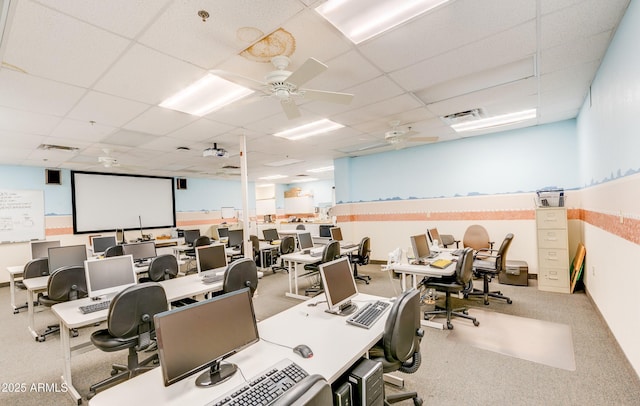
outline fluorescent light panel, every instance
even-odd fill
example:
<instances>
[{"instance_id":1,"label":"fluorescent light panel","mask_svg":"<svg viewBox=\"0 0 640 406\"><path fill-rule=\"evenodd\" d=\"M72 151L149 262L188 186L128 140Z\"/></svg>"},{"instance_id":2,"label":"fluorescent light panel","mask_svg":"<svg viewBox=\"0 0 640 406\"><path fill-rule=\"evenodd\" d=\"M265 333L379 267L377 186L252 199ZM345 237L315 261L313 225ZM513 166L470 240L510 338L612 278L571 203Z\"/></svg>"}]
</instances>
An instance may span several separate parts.
<instances>
[{"instance_id":1,"label":"fluorescent light panel","mask_svg":"<svg viewBox=\"0 0 640 406\"><path fill-rule=\"evenodd\" d=\"M335 170L334 169L334 166L328 166L324 167L321 167L307 170L307 172L318 173L326 172Z\"/></svg>"},{"instance_id":2,"label":"fluorescent light panel","mask_svg":"<svg viewBox=\"0 0 640 406\"><path fill-rule=\"evenodd\" d=\"M345 126L327 119L323 119L287 130L276 133L273 135L291 140L297 140L325 133L344 127Z\"/></svg>"},{"instance_id":3,"label":"fluorescent light panel","mask_svg":"<svg viewBox=\"0 0 640 406\"><path fill-rule=\"evenodd\" d=\"M314 178L310 177L312 178L295 179L290 182L291 184L298 183L302 183L316 181L319 179L315 178Z\"/></svg>"},{"instance_id":4,"label":"fluorescent light panel","mask_svg":"<svg viewBox=\"0 0 640 406\"><path fill-rule=\"evenodd\" d=\"M513 124L537 117L537 109L530 109L517 112L494 116L473 121L470 121L452 125L451 128L458 132L472 131Z\"/></svg>"},{"instance_id":5,"label":"fluorescent light panel","mask_svg":"<svg viewBox=\"0 0 640 406\"><path fill-rule=\"evenodd\" d=\"M273 180L282 179L288 177L285 175L269 175L271 176L266 176L258 178L258 179L263 180Z\"/></svg>"},{"instance_id":6,"label":"fluorescent light panel","mask_svg":"<svg viewBox=\"0 0 640 406\"><path fill-rule=\"evenodd\" d=\"M391 29L411 19L445 3L450 0L406 0L402 1L392 0L330 0L316 8L316 11L332 24L353 42L357 44L381 33Z\"/></svg>"},{"instance_id":7,"label":"fluorescent light panel","mask_svg":"<svg viewBox=\"0 0 640 406\"><path fill-rule=\"evenodd\" d=\"M253 93L253 90L241 86L211 74L207 74L206 76L162 102L159 106L198 116L203 116L221 108Z\"/></svg>"}]
</instances>

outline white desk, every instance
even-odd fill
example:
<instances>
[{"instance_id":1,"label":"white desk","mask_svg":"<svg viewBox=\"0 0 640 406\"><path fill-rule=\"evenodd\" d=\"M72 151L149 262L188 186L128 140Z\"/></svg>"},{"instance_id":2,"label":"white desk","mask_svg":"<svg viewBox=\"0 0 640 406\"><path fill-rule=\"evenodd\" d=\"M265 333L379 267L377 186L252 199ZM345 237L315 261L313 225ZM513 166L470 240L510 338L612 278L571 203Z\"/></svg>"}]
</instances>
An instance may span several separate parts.
<instances>
[{"instance_id":1,"label":"white desk","mask_svg":"<svg viewBox=\"0 0 640 406\"><path fill-rule=\"evenodd\" d=\"M14 312L14 314L18 313L17 307L15 301L15 283L16 277L23 276L24 266L9 266L6 268L9 275L10 297L10 304Z\"/></svg>"},{"instance_id":2,"label":"white desk","mask_svg":"<svg viewBox=\"0 0 640 406\"><path fill-rule=\"evenodd\" d=\"M411 278L411 287L415 288L417 287L418 279L422 279L424 277L440 277L453 275L456 268L456 262L452 262L450 265L443 269L432 267L428 265L417 265L405 263L398 263L392 264L388 267L401 275L401 286L403 291L407 289L407 278ZM438 259L445 259L452 260L456 258L451 255L450 251L442 251L438 256L430 261L434 261Z\"/></svg>"},{"instance_id":3,"label":"white desk","mask_svg":"<svg viewBox=\"0 0 640 406\"><path fill-rule=\"evenodd\" d=\"M62 382L68 386L68 392L77 403L81 404L81 397L73 385L71 371L71 359L72 353L80 354L95 348L90 341L71 347L70 338L70 329L88 326L107 320L108 309L83 315L78 307L92 303L92 299L85 298L53 305L52 310L59 320L63 365ZM164 287L168 305L173 301L201 294L222 290L222 281L205 285L197 274L158 282Z\"/></svg>"},{"instance_id":4,"label":"white desk","mask_svg":"<svg viewBox=\"0 0 640 406\"><path fill-rule=\"evenodd\" d=\"M306 344L313 350L314 356L308 359L304 359L294 354L291 349L267 342L262 340L230 357L228 361L237 364L242 373L237 372L227 381L212 387L200 388L195 386L195 380L200 373L194 375L167 387L163 385L161 369L157 368L99 393L89 402L91 406L106 406L130 404L185 405L204 405L244 382L242 374L249 380L284 358L294 361L310 374L320 374L332 383L353 365L383 336L386 314L370 329L364 329L346 324L346 318L326 313L326 304L310 307L304 302L258 323L259 336L265 340L291 347L301 344ZM360 307L364 301L373 301L381 298L369 295L359 294L355 301ZM322 300L314 297L313 301Z\"/></svg>"}]
</instances>

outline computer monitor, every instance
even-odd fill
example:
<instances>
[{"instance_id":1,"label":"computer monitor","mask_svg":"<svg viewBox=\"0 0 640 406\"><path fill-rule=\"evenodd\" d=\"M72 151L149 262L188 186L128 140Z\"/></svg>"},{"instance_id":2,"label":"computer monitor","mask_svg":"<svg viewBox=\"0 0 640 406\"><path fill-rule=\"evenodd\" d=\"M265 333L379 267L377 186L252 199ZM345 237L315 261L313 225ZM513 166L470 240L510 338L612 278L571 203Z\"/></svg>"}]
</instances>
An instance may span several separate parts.
<instances>
[{"instance_id":1,"label":"computer monitor","mask_svg":"<svg viewBox=\"0 0 640 406\"><path fill-rule=\"evenodd\" d=\"M229 232L228 227L218 227L218 234L219 238L228 238L229 236Z\"/></svg>"},{"instance_id":2,"label":"computer monitor","mask_svg":"<svg viewBox=\"0 0 640 406\"><path fill-rule=\"evenodd\" d=\"M31 258L34 259L40 258L44 258L48 257L48 251L49 247L60 247L60 240L54 240L52 241L31 241Z\"/></svg>"},{"instance_id":3,"label":"computer monitor","mask_svg":"<svg viewBox=\"0 0 640 406\"><path fill-rule=\"evenodd\" d=\"M298 238L299 246L301 250L313 248L314 246L312 238L310 232L303 232L305 233L300 233L298 234Z\"/></svg>"},{"instance_id":4,"label":"computer monitor","mask_svg":"<svg viewBox=\"0 0 640 406\"><path fill-rule=\"evenodd\" d=\"M201 277L208 275L217 274L218 272L225 271L227 266L227 257L224 244L214 244L195 248L196 256L197 270Z\"/></svg>"},{"instance_id":5,"label":"computer monitor","mask_svg":"<svg viewBox=\"0 0 640 406\"><path fill-rule=\"evenodd\" d=\"M153 258L157 256L156 249L154 241L145 241L147 242L132 243L123 245L123 251L124 255L132 255L135 262L141 262Z\"/></svg>"},{"instance_id":6,"label":"computer monitor","mask_svg":"<svg viewBox=\"0 0 640 406\"><path fill-rule=\"evenodd\" d=\"M197 238L200 237L200 230L198 229L194 229L190 230L184 230L183 234L184 236L185 244L192 246Z\"/></svg>"},{"instance_id":7,"label":"computer monitor","mask_svg":"<svg viewBox=\"0 0 640 406\"><path fill-rule=\"evenodd\" d=\"M92 238L92 248L94 254L102 253L108 248L117 245L116 238L115 236L101 236Z\"/></svg>"},{"instance_id":8,"label":"computer monitor","mask_svg":"<svg viewBox=\"0 0 640 406\"><path fill-rule=\"evenodd\" d=\"M328 306L327 312L337 314L346 315L354 312L358 307L350 301L358 292L349 259L345 256L336 260L324 263L319 265L319 269L323 283L325 295L327 300Z\"/></svg>"},{"instance_id":9,"label":"computer monitor","mask_svg":"<svg viewBox=\"0 0 640 406\"><path fill-rule=\"evenodd\" d=\"M330 230L331 239L334 240L338 241L342 241L343 239L340 227L332 227Z\"/></svg>"},{"instance_id":10,"label":"computer monitor","mask_svg":"<svg viewBox=\"0 0 640 406\"><path fill-rule=\"evenodd\" d=\"M222 360L238 352L259 340L259 336L249 288L245 288L187 306L156 314L154 320L161 369L165 387L170 385L206 369L209 369L196 379L196 386L211 386L225 380L236 372L238 366L227 362L221 364Z\"/></svg>"},{"instance_id":11,"label":"computer monitor","mask_svg":"<svg viewBox=\"0 0 640 406\"><path fill-rule=\"evenodd\" d=\"M330 238L331 236L330 229L334 227L333 225L319 225L319 236L321 237Z\"/></svg>"},{"instance_id":12,"label":"computer monitor","mask_svg":"<svg viewBox=\"0 0 640 406\"><path fill-rule=\"evenodd\" d=\"M430 250L428 245L427 238L426 234L419 234L421 235L410 236L413 251L415 259L420 260L425 259L430 257Z\"/></svg>"},{"instance_id":13,"label":"computer monitor","mask_svg":"<svg viewBox=\"0 0 640 406\"><path fill-rule=\"evenodd\" d=\"M264 239L270 242L272 241L279 240L279 235L277 229L273 228L269 228L271 229L264 229L263 232Z\"/></svg>"},{"instance_id":14,"label":"computer monitor","mask_svg":"<svg viewBox=\"0 0 640 406\"><path fill-rule=\"evenodd\" d=\"M55 247L49 247L48 251L49 273L51 273L60 268L70 266L84 266L84 262L87 258L87 250L86 245L82 244L82 245L65 246Z\"/></svg>"},{"instance_id":15,"label":"computer monitor","mask_svg":"<svg viewBox=\"0 0 640 406\"><path fill-rule=\"evenodd\" d=\"M239 229L235 230L229 230L228 235L228 246L231 247L240 247L240 246L243 242L243 231L242 229Z\"/></svg>"},{"instance_id":16,"label":"computer monitor","mask_svg":"<svg viewBox=\"0 0 640 406\"><path fill-rule=\"evenodd\" d=\"M136 275L133 264L133 257L130 255L125 255L99 259L89 259L84 262L86 281L89 297L113 296L124 289L137 283Z\"/></svg>"}]
</instances>

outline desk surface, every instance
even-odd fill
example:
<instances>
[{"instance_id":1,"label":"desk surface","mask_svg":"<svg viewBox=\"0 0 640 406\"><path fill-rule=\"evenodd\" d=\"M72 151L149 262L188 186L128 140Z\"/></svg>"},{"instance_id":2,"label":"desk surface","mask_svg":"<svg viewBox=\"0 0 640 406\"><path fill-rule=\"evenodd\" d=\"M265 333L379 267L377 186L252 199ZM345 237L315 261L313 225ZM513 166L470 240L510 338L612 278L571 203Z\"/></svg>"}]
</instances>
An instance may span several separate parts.
<instances>
[{"instance_id":1,"label":"desk surface","mask_svg":"<svg viewBox=\"0 0 640 406\"><path fill-rule=\"evenodd\" d=\"M195 380L199 373L168 387L164 387L160 367L97 394L89 403L93 406L123 404L204 405L244 382L242 374L248 379L262 372L282 359L287 358L298 364L310 374L319 373L332 383L382 337L386 317L384 316L370 329L364 329L346 324L346 318L326 313L326 304L310 307L304 302L258 323L261 340L257 343L230 357L228 361L237 364L242 373L237 373L228 381L213 387L201 388L195 386ZM315 352L311 359L304 359L294 354L291 349L273 343L292 347L299 344L306 344ZM359 294L355 301L360 307L364 302L381 299L375 296ZM323 298L313 298L317 302Z\"/></svg>"}]
</instances>

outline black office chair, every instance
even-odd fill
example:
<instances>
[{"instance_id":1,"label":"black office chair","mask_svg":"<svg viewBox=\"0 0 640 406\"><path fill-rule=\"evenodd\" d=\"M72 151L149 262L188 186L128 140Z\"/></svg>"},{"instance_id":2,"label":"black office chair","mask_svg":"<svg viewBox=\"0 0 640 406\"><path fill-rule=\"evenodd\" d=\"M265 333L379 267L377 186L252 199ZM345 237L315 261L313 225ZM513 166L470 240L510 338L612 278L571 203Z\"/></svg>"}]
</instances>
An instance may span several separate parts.
<instances>
[{"instance_id":1,"label":"black office chair","mask_svg":"<svg viewBox=\"0 0 640 406\"><path fill-rule=\"evenodd\" d=\"M278 256L280 256L292 253L295 251L295 238L292 236L286 236L281 239L280 243L279 252ZM288 268L284 265L284 261L282 258L279 265L272 266L273 273L279 270L283 270L288 272Z\"/></svg>"},{"instance_id":2,"label":"black office chair","mask_svg":"<svg viewBox=\"0 0 640 406\"><path fill-rule=\"evenodd\" d=\"M447 329L454 329L450 319L453 317L460 317L472 320L474 325L478 327L479 323L475 317L469 316L466 308L452 309L451 297L451 293L464 291L472 280L473 276L473 249L468 247L463 249L463 253L458 256L455 273L452 276L440 278L425 278L421 283L423 286L445 292L445 308L438 307L432 311L424 311L425 320L429 315L445 315L447 319Z\"/></svg>"},{"instance_id":3,"label":"black office chair","mask_svg":"<svg viewBox=\"0 0 640 406\"><path fill-rule=\"evenodd\" d=\"M465 299L469 296L483 296L485 305L489 305L489 297L506 300L508 304L513 303L511 299L505 296L499 291L489 291L489 283L492 277L498 276L499 272L506 271L506 255L514 236L511 232L505 236L499 250L487 249L481 249L476 253L476 257L473 263L473 272L483 278L483 290L475 289L465 294Z\"/></svg>"},{"instance_id":4,"label":"black office chair","mask_svg":"<svg viewBox=\"0 0 640 406\"><path fill-rule=\"evenodd\" d=\"M189 258L187 265L187 270L185 273L186 275L198 272L197 271L197 267L192 266L196 258L196 253L195 251L197 247L209 245L211 244L211 240L208 236L204 235L200 236L194 240L192 249L186 250L184 251L185 255Z\"/></svg>"},{"instance_id":5,"label":"black office chair","mask_svg":"<svg viewBox=\"0 0 640 406\"><path fill-rule=\"evenodd\" d=\"M369 264L370 254L370 237L364 237L361 241L359 247L358 253L351 255L351 261L353 265L353 272L355 280L363 280L367 285L372 278L368 275L359 275L357 269L357 265L362 265L363 266Z\"/></svg>"},{"instance_id":6,"label":"black office chair","mask_svg":"<svg viewBox=\"0 0 640 406\"><path fill-rule=\"evenodd\" d=\"M332 261L340 257L340 248L339 241L334 240L330 240L324 248L322 254L320 261L310 264L304 264L304 270L308 272L303 275L304 276L316 275L316 278L312 282L310 287L305 290L305 295L313 294L316 295L323 292L322 280L319 274L319 265L323 263Z\"/></svg>"},{"instance_id":7,"label":"black office chair","mask_svg":"<svg viewBox=\"0 0 640 406\"><path fill-rule=\"evenodd\" d=\"M148 273L149 277L143 277L139 279L139 283L152 282L158 282L171 279L176 278L179 272L179 265L175 256L171 254L164 254L153 258L149 264ZM183 299L171 302L172 307L178 307L198 302L197 300L190 298L185 298Z\"/></svg>"},{"instance_id":8,"label":"black office chair","mask_svg":"<svg viewBox=\"0 0 640 406\"><path fill-rule=\"evenodd\" d=\"M333 395L331 387L324 377L318 374L314 374L306 377L298 382L273 404L273 406L333 406Z\"/></svg>"},{"instance_id":9,"label":"black office chair","mask_svg":"<svg viewBox=\"0 0 640 406\"><path fill-rule=\"evenodd\" d=\"M22 280L45 276L49 275L48 262L48 258L38 258L30 261L24 266ZM20 313L20 310L28 308L28 302L25 302L23 305L19 306L14 309L14 314ZM24 290L28 290L22 281L16 281L15 286L19 289ZM38 304L37 300L34 305Z\"/></svg>"},{"instance_id":10,"label":"black office chair","mask_svg":"<svg viewBox=\"0 0 640 406\"><path fill-rule=\"evenodd\" d=\"M261 262L260 253L260 247L259 238L255 235L251 235L250 234L249 239L251 241L252 247L253 258L256 263L257 266L262 266Z\"/></svg>"},{"instance_id":11,"label":"black office chair","mask_svg":"<svg viewBox=\"0 0 640 406\"><path fill-rule=\"evenodd\" d=\"M104 257L108 257L123 256L124 254L122 245L117 245L109 247L104 251Z\"/></svg>"},{"instance_id":12,"label":"black office chair","mask_svg":"<svg viewBox=\"0 0 640 406\"><path fill-rule=\"evenodd\" d=\"M258 286L258 278L256 262L249 258L243 258L235 261L229 265L224 275L223 288L222 293L227 293L248 287L250 288L251 296L253 296Z\"/></svg>"},{"instance_id":13,"label":"black office chair","mask_svg":"<svg viewBox=\"0 0 640 406\"><path fill-rule=\"evenodd\" d=\"M444 234L440 234L437 228L432 228L428 230L427 234L429 238L431 244L433 244L433 240L437 240L439 245L445 248L447 248L452 245L456 244L456 250L459 246L460 240L455 240L454 235Z\"/></svg>"},{"instance_id":14,"label":"black office chair","mask_svg":"<svg viewBox=\"0 0 640 406\"><path fill-rule=\"evenodd\" d=\"M306 230L306 228L304 224L299 224L296 226L296 230Z\"/></svg>"},{"instance_id":15,"label":"black office chair","mask_svg":"<svg viewBox=\"0 0 640 406\"><path fill-rule=\"evenodd\" d=\"M152 343L155 338L155 329L153 316L168 309L166 294L162 285L156 282L148 282L128 287L116 295L112 300L108 311L107 328L96 331L91 335L91 342L102 351L111 352L129 349L127 365L113 365L110 378L90 386L88 399L94 396L97 391L111 386L116 383L126 380L155 367L152 363L157 364L158 360L157 353L140 362L138 360L138 352L147 349Z\"/></svg>"},{"instance_id":16,"label":"black office chair","mask_svg":"<svg viewBox=\"0 0 640 406\"><path fill-rule=\"evenodd\" d=\"M84 266L69 266L56 269L50 276L47 285L47 294L39 297L39 303L46 306L50 307L56 304L68 301L80 299L88 296ZM48 326L46 330L35 339L40 342L46 341L46 336L60 331L59 324ZM78 334L77 329L71 329L75 338Z\"/></svg>"},{"instance_id":17,"label":"black office chair","mask_svg":"<svg viewBox=\"0 0 640 406\"><path fill-rule=\"evenodd\" d=\"M383 337L369 352L369 358L382 364L384 374L397 371L410 374L417 372L421 364L420 341L424 334L420 322L420 292L416 289L410 289L402 293L393 303L386 321ZM422 405L422 400L415 391L385 396L385 405L409 399L413 400L414 405Z\"/></svg>"}]
</instances>

